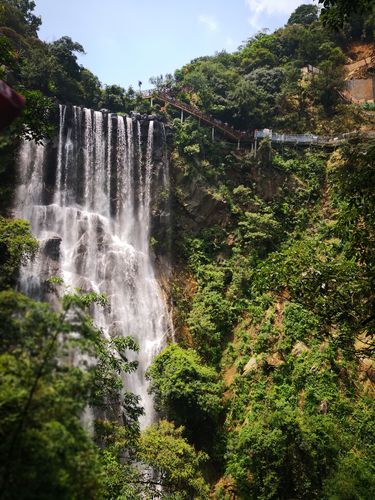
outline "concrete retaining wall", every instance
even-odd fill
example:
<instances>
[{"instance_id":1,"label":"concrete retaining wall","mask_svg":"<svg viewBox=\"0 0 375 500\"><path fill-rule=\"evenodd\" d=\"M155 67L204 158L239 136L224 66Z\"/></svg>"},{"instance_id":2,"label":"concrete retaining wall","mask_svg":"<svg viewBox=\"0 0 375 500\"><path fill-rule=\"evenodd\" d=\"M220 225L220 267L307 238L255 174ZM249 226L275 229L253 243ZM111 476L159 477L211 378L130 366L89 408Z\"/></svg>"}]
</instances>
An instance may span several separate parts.
<instances>
[{"instance_id":1,"label":"concrete retaining wall","mask_svg":"<svg viewBox=\"0 0 375 500\"><path fill-rule=\"evenodd\" d=\"M353 79L347 81L347 90L350 95L351 99L356 102L375 102L375 76L372 77L365 79Z\"/></svg>"}]
</instances>

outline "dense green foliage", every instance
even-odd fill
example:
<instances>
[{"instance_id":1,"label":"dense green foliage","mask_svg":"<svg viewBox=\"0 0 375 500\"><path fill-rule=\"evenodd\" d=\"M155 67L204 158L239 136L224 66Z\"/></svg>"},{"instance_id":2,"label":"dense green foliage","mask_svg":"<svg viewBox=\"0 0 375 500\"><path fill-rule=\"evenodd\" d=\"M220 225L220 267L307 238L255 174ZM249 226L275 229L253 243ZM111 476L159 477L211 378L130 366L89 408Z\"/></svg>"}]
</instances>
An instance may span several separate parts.
<instances>
[{"instance_id":1,"label":"dense green foliage","mask_svg":"<svg viewBox=\"0 0 375 500\"><path fill-rule=\"evenodd\" d=\"M200 467L208 458L205 453L201 452L196 453L193 447L187 443L183 436L183 427L175 428L173 424L163 420L156 424L150 426L141 436L137 458L152 467L154 473L159 480L159 484L162 488L164 498L170 498L176 500L189 500L193 498L197 500L203 500L208 497L209 489L208 485L203 477Z\"/></svg>"},{"instance_id":2,"label":"dense green foliage","mask_svg":"<svg viewBox=\"0 0 375 500\"><path fill-rule=\"evenodd\" d=\"M355 498L370 499L374 488L373 477L374 444L371 421L374 410L371 387L374 375L371 366L374 299L374 200L370 180L374 175L374 144L354 141L331 154L285 148L282 152L272 151L267 143L262 145L258 158L240 158L245 164L240 181L233 172L230 157L226 157L227 175L219 168L202 173L200 182L216 187L212 196L230 212L221 226L191 234L192 229L186 221L178 226L185 239L180 251L185 253L191 281L196 282L192 298L183 295L183 282L175 287L182 341L193 346L211 364L221 366L223 378L226 382L226 419L223 429L218 421L218 433L227 436L221 458L226 472L216 486L216 498L266 499L281 498ZM260 161L266 176L273 173L274 193L266 204L261 196L270 196L257 169ZM171 372L158 371L158 387L167 387ZM185 171L198 175L189 156L185 155ZM175 195L184 203L181 192Z\"/></svg>"},{"instance_id":3,"label":"dense green foliage","mask_svg":"<svg viewBox=\"0 0 375 500\"><path fill-rule=\"evenodd\" d=\"M37 35L42 20L34 15L35 1L2 0L0 7L0 77L26 97L26 106L22 116L12 128L7 137L14 138L20 135L28 135L38 140L44 137L51 137L53 133L50 123L53 122L53 105L57 102L82 105L96 109L107 108L115 112L129 112L136 108L147 110L147 105L131 87L127 91L119 85L103 85L93 73L78 62L78 55L84 54L83 46L66 35L51 43L42 42ZM4 139L0 139L0 149L3 145Z\"/></svg>"},{"instance_id":4,"label":"dense green foliage","mask_svg":"<svg viewBox=\"0 0 375 500\"><path fill-rule=\"evenodd\" d=\"M369 0L357 0L353 2L352 0L318 0L323 7L322 10L322 16L323 22L336 29L342 28L346 23L351 22L355 19L356 14L359 14L363 19L371 15L373 23L375 13L373 1Z\"/></svg>"},{"instance_id":5,"label":"dense green foliage","mask_svg":"<svg viewBox=\"0 0 375 500\"><path fill-rule=\"evenodd\" d=\"M105 348L99 331L95 330L90 319L81 317L81 304L92 302L88 297L66 296L62 313L51 313L48 305L35 302L10 290L0 294L1 349L1 361L2 381L0 394L1 404L1 479L2 496L6 498L76 498L84 494L93 498L100 483L98 455L88 434L82 427L80 417L87 403L97 398L98 394L104 390L103 397L109 391L112 383L117 384L115 379L107 384L105 378L106 372L115 359ZM77 348L77 354L95 355L98 350L102 356L101 363L91 370L84 370L78 363L72 365L68 362L69 350ZM72 313L74 317L68 322L66 317Z\"/></svg>"},{"instance_id":6,"label":"dense green foliage","mask_svg":"<svg viewBox=\"0 0 375 500\"><path fill-rule=\"evenodd\" d=\"M218 380L218 375L214 369L203 365L197 353L191 349L183 349L177 345L171 345L162 351L155 359L148 372L148 376L151 380L150 389L154 394L156 407L170 419L174 420L179 425L185 425L194 441L199 443L207 440L212 432L213 427L217 421L222 409L222 387Z\"/></svg>"},{"instance_id":7,"label":"dense green foliage","mask_svg":"<svg viewBox=\"0 0 375 500\"><path fill-rule=\"evenodd\" d=\"M188 119L182 124L174 120L175 209L177 214L175 245L180 258L174 286L177 337L190 359L193 348L208 365L220 370L226 389L223 400L226 421L217 420L212 434L223 438L219 447L206 449L216 470L214 493L218 499L335 498L371 499L374 488L374 441L371 421L374 410L372 385L374 381L372 333L374 328L374 199L371 187L374 174L374 143L355 139L333 152L285 147L274 149L264 140L255 156L232 152L224 143L216 142L214 148L205 132ZM343 108L334 95L343 81L340 66L344 61L341 34L333 35L314 18L315 9L299 8L286 27L272 34L261 34L236 53L198 59L170 78L156 82L222 119L240 126L245 123L268 125L286 129L289 119L294 131L311 127L335 130L337 118L344 127L352 126L347 114L355 111ZM172 370L178 371L168 348L152 365L153 389L163 403L164 412L178 423L186 415L168 391L171 381L183 392ZM297 36L291 61L277 65L276 51L293 32ZM319 78L303 82L293 63L300 57L298 65L312 63L324 71ZM243 84L243 102L253 114L240 123L236 109L228 107L228 95L238 103ZM272 111L265 121L258 123L263 99L255 94L260 84L264 85L264 112ZM297 106L279 107L277 84ZM196 424L185 419L186 435L202 446L193 431ZM345 31L355 38L355 22Z\"/></svg>"},{"instance_id":8,"label":"dense green foliage","mask_svg":"<svg viewBox=\"0 0 375 500\"><path fill-rule=\"evenodd\" d=\"M291 15L288 20L288 24L296 24L309 25L318 20L318 7L315 5L307 4L303 4L297 8Z\"/></svg>"},{"instance_id":9,"label":"dense green foliage","mask_svg":"<svg viewBox=\"0 0 375 500\"><path fill-rule=\"evenodd\" d=\"M176 232L175 243L180 258L174 288L177 337L188 353L193 348L207 364L220 370L227 389L224 394L226 422L216 421L216 434L224 437L220 449L208 450L212 461L226 470L215 486L216 498L371 498L374 487L373 476L374 441L370 422L374 409L371 386L373 382L372 345L375 276L373 263L374 227L374 198L370 192L374 173L374 145L356 140L334 152L280 148L273 150L265 140L255 156L231 152L223 142L210 143L208 134L188 118L183 124L173 120L174 142ZM175 73L155 80L157 86L239 128L269 127L294 132L344 131L357 126L356 109L341 104L339 94L343 84L344 55L353 40L373 40L373 18L360 12L346 20L342 32L332 32L318 19L316 6L307 5L297 8L285 27L273 33L259 33L233 53L199 58ZM149 372L155 370L153 390L160 396L174 377L167 361L161 365L162 353ZM167 415L178 423L181 417L167 391L162 402ZM322 71L313 78L302 78L300 68L310 63ZM185 421L187 436L196 425ZM167 349L164 360L171 359Z\"/></svg>"},{"instance_id":10,"label":"dense green foliage","mask_svg":"<svg viewBox=\"0 0 375 500\"><path fill-rule=\"evenodd\" d=\"M20 266L35 254L38 246L37 242L30 234L30 229L29 225L26 221L7 219L0 217L0 290L15 284L15 280Z\"/></svg>"},{"instance_id":11,"label":"dense green foliage","mask_svg":"<svg viewBox=\"0 0 375 500\"><path fill-rule=\"evenodd\" d=\"M255 156L245 151L236 152L222 141L212 142L209 132L190 117L182 123L172 108L162 109L171 131L175 265L173 297L177 344L169 345L156 358L147 373L161 421L140 433L137 420L142 411L135 396L125 391L121 378L137 366L128 360L128 350L138 350L132 338L105 339L88 314L92 307L105 307L105 297L73 291L60 295L61 306L56 311L13 290L19 269L38 249L27 222L0 218L0 435L0 485L3 498L36 498L151 499L157 497L174 500L215 498L220 499L373 499L375 459L372 346L375 298L375 203L373 192L375 145L355 137L334 151L275 147L263 140ZM156 86L244 131L267 126L281 131L322 133L349 131L366 121L360 109L342 102L343 68L351 42L374 40L373 3L326 0L322 18L314 5L302 5L292 14L286 25L273 33L259 32L233 53L198 58L172 74L152 79ZM77 61L84 48L67 36L48 44L36 37L41 20L33 14L35 3L28 0L4 0L0 6L0 76L25 95L28 103L21 117L0 137L2 186L0 211L9 210L14 171L9 167L20 135L40 141L54 133L51 125L56 101L121 112L151 110L136 91L116 85L101 86L99 79ZM309 63L321 71L312 78L302 76L301 68ZM59 277L49 279L50 292L63 288ZM93 415L84 421L90 407Z\"/></svg>"},{"instance_id":12,"label":"dense green foliage","mask_svg":"<svg viewBox=\"0 0 375 500\"><path fill-rule=\"evenodd\" d=\"M339 32L333 32L323 24L314 5L301 5L291 16L286 25L272 33L263 30L249 39L233 53L220 52L213 56L197 58L171 75L151 80L159 88L171 92L181 100L197 107L240 130L248 130L265 127L278 130L298 132L341 131L355 126L356 119L349 107L343 105L340 93L343 87L343 66L346 59L343 53L349 50L352 42L361 39L373 40L374 18L359 12L356 18L350 19ZM301 67L312 65L321 71L312 78L301 75Z\"/></svg>"},{"instance_id":13,"label":"dense green foliage","mask_svg":"<svg viewBox=\"0 0 375 500\"><path fill-rule=\"evenodd\" d=\"M197 453L182 436L182 429L175 429L171 423L164 422L140 435L137 418L142 412L137 397L123 390L121 376L136 369L136 362L128 362L127 351L139 349L131 338L119 338L105 339L88 314L92 305L105 306L105 297L92 293L68 293L63 296L60 311L52 311L48 304L35 301L9 288L20 265L36 251L36 241L30 236L28 224L24 221L1 219L0 238L2 249L1 288L8 288L0 292L0 364L2 376L0 387L0 485L2 498L74 498L123 499L154 498L156 483L166 488L162 498L187 499L192 497L204 498L208 488L198 467L205 457L203 453ZM134 460L158 471L158 480L145 480L140 470L133 466ZM61 280L55 277L50 279L50 289L61 286ZM96 418L84 416L93 407ZM176 457L170 456L173 448ZM115 424L119 419L123 425Z\"/></svg>"}]
</instances>

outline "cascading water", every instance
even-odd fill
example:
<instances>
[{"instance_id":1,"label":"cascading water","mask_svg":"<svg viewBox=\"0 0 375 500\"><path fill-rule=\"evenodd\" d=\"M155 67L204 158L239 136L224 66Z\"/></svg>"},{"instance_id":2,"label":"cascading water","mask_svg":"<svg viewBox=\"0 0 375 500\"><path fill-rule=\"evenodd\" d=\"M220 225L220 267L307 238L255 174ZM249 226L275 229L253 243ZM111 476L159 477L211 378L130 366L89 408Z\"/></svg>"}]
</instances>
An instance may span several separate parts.
<instances>
[{"instance_id":1,"label":"cascading water","mask_svg":"<svg viewBox=\"0 0 375 500\"><path fill-rule=\"evenodd\" d=\"M61 275L65 284L82 289L105 293L109 301L109 309L95 308L93 313L96 324L101 327L105 335L133 336L140 345L138 370L125 378L126 388L140 396L146 414L141 420L141 426L147 426L154 418L152 397L147 393L145 371L165 341L170 325L169 317L163 292L156 279L150 246L151 208L158 194L168 192L168 165L160 151L165 149L163 125L150 119L140 121L139 117L124 117L77 107L60 106L60 121L57 147L45 146L25 141L21 146L18 163L20 176L15 209L16 215L30 220L32 230L40 242L40 251L34 261L22 270L19 286L28 294L39 298L43 297L43 283L50 276ZM156 125L158 129L159 151L154 146ZM168 220L166 206L161 212L160 220Z\"/></svg>"}]
</instances>

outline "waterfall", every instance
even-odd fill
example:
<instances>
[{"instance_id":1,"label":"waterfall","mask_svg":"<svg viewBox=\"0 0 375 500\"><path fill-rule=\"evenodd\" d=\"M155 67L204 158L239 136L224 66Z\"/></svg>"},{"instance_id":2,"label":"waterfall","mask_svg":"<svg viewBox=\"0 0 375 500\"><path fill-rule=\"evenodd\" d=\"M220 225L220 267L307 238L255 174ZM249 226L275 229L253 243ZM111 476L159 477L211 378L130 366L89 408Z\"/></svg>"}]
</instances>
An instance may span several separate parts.
<instances>
[{"instance_id":1,"label":"waterfall","mask_svg":"<svg viewBox=\"0 0 375 500\"><path fill-rule=\"evenodd\" d=\"M51 276L61 276L66 285L89 291L106 293L110 306L104 310L96 306L93 311L95 322L107 336L133 336L139 344L140 350L136 358L139 363L138 370L124 379L125 388L140 396L146 415L140 419L142 428L154 420L153 400L147 392L145 372L155 355L165 343L170 321L163 292L156 278L150 242L154 213L159 210L161 221L165 221L168 207L160 205L163 193L168 192L169 175L165 154L164 125L151 119L143 120L136 116L126 117L75 107L60 106L60 119L57 145L41 145L26 141L21 145L18 161L19 182L16 195L15 216L30 220L32 231L40 243L40 250L34 261L23 268L20 279L20 287L26 293L37 298L45 298L45 280Z\"/></svg>"}]
</instances>

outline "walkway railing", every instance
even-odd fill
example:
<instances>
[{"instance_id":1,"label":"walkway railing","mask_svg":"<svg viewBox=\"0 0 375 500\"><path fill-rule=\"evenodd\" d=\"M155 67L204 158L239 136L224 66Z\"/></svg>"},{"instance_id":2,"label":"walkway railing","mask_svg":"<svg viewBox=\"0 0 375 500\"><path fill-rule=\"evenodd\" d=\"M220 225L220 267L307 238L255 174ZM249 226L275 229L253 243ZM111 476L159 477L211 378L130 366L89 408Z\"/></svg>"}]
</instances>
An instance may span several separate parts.
<instances>
[{"instance_id":1,"label":"walkway railing","mask_svg":"<svg viewBox=\"0 0 375 500\"><path fill-rule=\"evenodd\" d=\"M269 138L272 142L279 143L297 144L304 145L308 145L333 146L347 140L360 134L368 138L374 138L375 132L370 131L364 132L358 132L356 131L347 133L339 134L335 136L319 136L311 134L283 134L275 133L271 130L267 129L256 130L254 134L255 139Z\"/></svg>"},{"instance_id":2,"label":"walkway railing","mask_svg":"<svg viewBox=\"0 0 375 500\"><path fill-rule=\"evenodd\" d=\"M178 100L168 92L154 89L141 92L145 99L155 99L170 104L174 107L181 110L181 119L183 119L183 111L197 118L201 121L211 126L213 130L213 138L215 128L225 136L237 142L238 146L242 143L247 143L256 144L259 139L268 138L272 143L288 144L292 144L304 146L314 145L321 146L329 146L333 147L359 134L368 138L374 138L375 132L352 132L336 135L338 136L319 136L311 134L285 134L275 133L270 129L255 130L254 132L246 132L237 130L225 123L209 115L204 113L197 108Z\"/></svg>"},{"instance_id":3,"label":"walkway railing","mask_svg":"<svg viewBox=\"0 0 375 500\"><path fill-rule=\"evenodd\" d=\"M156 99L170 104L176 108L193 116L205 123L220 131L223 135L228 137L233 140L242 142L247 142L255 140L253 134L237 130L233 127L201 111L197 108L176 99L170 93L154 90L142 91L143 97L151 99Z\"/></svg>"}]
</instances>

